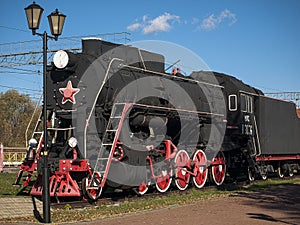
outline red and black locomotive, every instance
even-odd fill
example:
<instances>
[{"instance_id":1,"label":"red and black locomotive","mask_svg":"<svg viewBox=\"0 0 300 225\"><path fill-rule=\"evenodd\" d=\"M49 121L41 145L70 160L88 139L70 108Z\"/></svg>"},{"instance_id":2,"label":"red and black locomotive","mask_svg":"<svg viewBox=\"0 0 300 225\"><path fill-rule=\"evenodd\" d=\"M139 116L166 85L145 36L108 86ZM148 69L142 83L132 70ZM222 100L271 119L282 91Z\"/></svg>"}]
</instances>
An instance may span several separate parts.
<instances>
[{"instance_id":1,"label":"red and black locomotive","mask_svg":"<svg viewBox=\"0 0 300 225\"><path fill-rule=\"evenodd\" d=\"M208 180L220 186L226 178L236 179L239 175L247 175L250 180L260 175L265 180L270 173L277 172L280 177L287 175L291 176L300 169L300 121L293 103L266 97L260 90L254 88L231 76L215 72L203 71L193 72L188 76L184 76L177 70L171 73L165 72L165 63L162 55L129 46L116 44L95 39L83 40L82 53L59 51L55 54L52 65L48 66L47 83L47 116L47 133L50 176L50 197L83 197L96 200L107 187L114 189L133 189L139 194L144 194L152 184L160 192L166 192L172 184L183 191L191 184L198 188L202 188ZM23 185L27 185L34 171L38 172L37 180L30 191L32 196L42 196L41 152L43 152L43 132L38 131L39 122L30 141L27 157L21 167L16 183L20 182L22 172L29 174Z\"/></svg>"}]
</instances>

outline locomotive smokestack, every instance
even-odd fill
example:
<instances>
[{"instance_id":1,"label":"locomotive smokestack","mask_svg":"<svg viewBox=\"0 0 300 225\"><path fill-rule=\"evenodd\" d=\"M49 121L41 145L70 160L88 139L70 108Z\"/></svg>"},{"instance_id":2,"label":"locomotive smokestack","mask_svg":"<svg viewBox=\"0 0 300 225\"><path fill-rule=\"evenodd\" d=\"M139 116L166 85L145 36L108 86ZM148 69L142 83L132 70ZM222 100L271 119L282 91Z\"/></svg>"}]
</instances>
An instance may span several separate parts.
<instances>
[{"instance_id":1,"label":"locomotive smokestack","mask_svg":"<svg viewBox=\"0 0 300 225\"><path fill-rule=\"evenodd\" d=\"M164 64L165 60L163 55L151 52L127 45L117 44L101 40L100 38L83 38L82 41L82 52L85 54L92 55L97 57L106 53L115 48L116 48L116 51L112 51L111 54L118 58L123 59L125 64L134 66L145 69L150 71L154 71L164 73Z\"/></svg>"},{"instance_id":2,"label":"locomotive smokestack","mask_svg":"<svg viewBox=\"0 0 300 225\"><path fill-rule=\"evenodd\" d=\"M83 38L82 41L82 52L86 54L97 56L101 55L110 50L121 45L117 44L116 44L109 42L104 41L100 38L96 38L90 37L92 38Z\"/></svg>"}]
</instances>

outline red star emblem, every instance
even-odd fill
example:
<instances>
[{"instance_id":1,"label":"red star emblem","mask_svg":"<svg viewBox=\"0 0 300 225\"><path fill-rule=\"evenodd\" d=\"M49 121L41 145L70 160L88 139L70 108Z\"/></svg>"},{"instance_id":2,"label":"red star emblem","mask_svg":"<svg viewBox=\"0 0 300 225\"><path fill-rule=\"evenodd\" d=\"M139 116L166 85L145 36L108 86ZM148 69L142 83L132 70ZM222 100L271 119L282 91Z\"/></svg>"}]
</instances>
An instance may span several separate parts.
<instances>
[{"instance_id":1,"label":"red star emblem","mask_svg":"<svg viewBox=\"0 0 300 225\"><path fill-rule=\"evenodd\" d=\"M66 88L59 88L60 93L63 95L62 104L64 104L68 101L69 101L73 104L76 104L75 95L81 90L78 88L73 88L72 83L71 81L68 81Z\"/></svg>"}]
</instances>

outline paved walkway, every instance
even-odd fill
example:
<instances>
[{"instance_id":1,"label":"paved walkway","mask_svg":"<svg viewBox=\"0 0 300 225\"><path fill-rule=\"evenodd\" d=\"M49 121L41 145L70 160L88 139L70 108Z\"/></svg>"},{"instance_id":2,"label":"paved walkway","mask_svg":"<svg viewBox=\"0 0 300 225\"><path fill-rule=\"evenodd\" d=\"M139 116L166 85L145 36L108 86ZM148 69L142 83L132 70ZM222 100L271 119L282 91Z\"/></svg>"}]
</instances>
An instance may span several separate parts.
<instances>
[{"instance_id":1,"label":"paved walkway","mask_svg":"<svg viewBox=\"0 0 300 225\"><path fill-rule=\"evenodd\" d=\"M65 225L69 224L74 225L78 224L83 225L120 225L145 224L149 225L170 224L224 225L278 225L300 225L300 183L293 184L276 186L266 189L249 192L242 192L234 194L227 198L214 199L205 201L195 202L194 204L181 206L174 206L158 210L153 210L121 216L93 221L82 222L84 221L65 223L56 223ZM33 215L34 205L32 199L23 197L13 198L8 197L6 198L0 198L0 218L14 217L21 216ZM36 200L37 211L42 212L42 203ZM23 220L12 224L24 224Z\"/></svg>"},{"instance_id":2,"label":"paved walkway","mask_svg":"<svg viewBox=\"0 0 300 225\"><path fill-rule=\"evenodd\" d=\"M196 202L190 205L174 206L162 209L146 211L130 214L123 216L115 216L111 218L101 219L94 221L83 222L63 223L63 225L143 225L183 225L270 225L300 225L300 184L290 184L288 185L274 186L270 188L251 192L242 192L234 194L230 197Z\"/></svg>"},{"instance_id":3,"label":"paved walkway","mask_svg":"<svg viewBox=\"0 0 300 225\"><path fill-rule=\"evenodd\" d=\"M33 215L34 205L32 198L24 197L13 197L15 198L7 197L1 197L0 200L0 219L5 218L10 218L22 216L28 216ZM42 212L42 202L36 199L35 200L36 209L40 212Z\"/></svg>"}]
</instances>

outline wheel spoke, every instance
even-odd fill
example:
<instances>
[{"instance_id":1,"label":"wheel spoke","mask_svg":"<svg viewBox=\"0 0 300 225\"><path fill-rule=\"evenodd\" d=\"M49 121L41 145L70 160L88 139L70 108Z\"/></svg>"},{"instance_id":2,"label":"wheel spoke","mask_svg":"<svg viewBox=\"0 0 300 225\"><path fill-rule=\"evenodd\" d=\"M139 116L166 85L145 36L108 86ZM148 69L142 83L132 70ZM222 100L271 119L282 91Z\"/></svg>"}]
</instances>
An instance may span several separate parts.
<instances>
[{"instance_id":1,"label":"wheel spoke","mask_svg":"<svg viewBox=\"0 0 300 225\"><path fill-rule=\"evenodd\" d=\"M213 160L213 164L211 168L212 176L213 179L217 186L221 185L224 182L226 173L226 163L224 153L220 151L217 155Z\"/></svg>"},{"instance_id":2,"label":"wheel spoke","mask_svg":"<svg viewBox=\"0 0 300 225\"><path fill-rule=\"evenodd\" d=\"M102 187L99 186L99 185L101 182L101 177L99 173L94 173L94 174L92 178L85 178L83 182L83 190L85 194L86 192L87 197L94 201L98 199L100 196L102 192Z\"/></svg>"},{"instance_id":3,"label":"wheel spoke","mask_svg":"<svg viewBox=\"0 0 300 225\"><path fill-rule=\"evenodd\" d=\"M137 188L137 193L140 195L144 195L148 190L150 184L148 183L150 182L145 182L143 181L141 185Z\"/></svg>"},{"instance_id":4,"label":"wheel spoke","mask_svg":"<svg viewBox=\"0 0 300 225\"><path fill-rule=\"evenodd\" d=\"M178 189L181 190L185 190L188 186L188 185L190 178L190 173L187 172L187 168L186 167L189 162L190 158L188 154L185 150L181 150L177 152L177 153L174 160L175 164L175 169L176 167L175 174L175 183Z\"/></svg>"},{"instance_id":5,"label":"wheel spoke","mask_svg":"<svg viewBox=\"0 0 300 225\"><path fill-rule=\"evenodd\" d=\"M197 172L196 176L193 177L193 181L194 185L198 188L202 188L205 184L207 179L207 172L206 163L207 161L205 153L201 150L197 150L194 155L193 158L193 160L195 164L195 168Z\"/></svg>"},{"instance_id":6,"label":"wheel spoke","mask_svg":"<svg viewBox=\"0 0 300 225\"><path fill-rule=\"evenodd\" d=\"M172 178L168 172L166 175L162 175L164 174L167 173L162 171L161 175L156 179L156 187L158 191L162 193L166 192L169 188L172 181Z\"/></svg>"}]
</instances>

